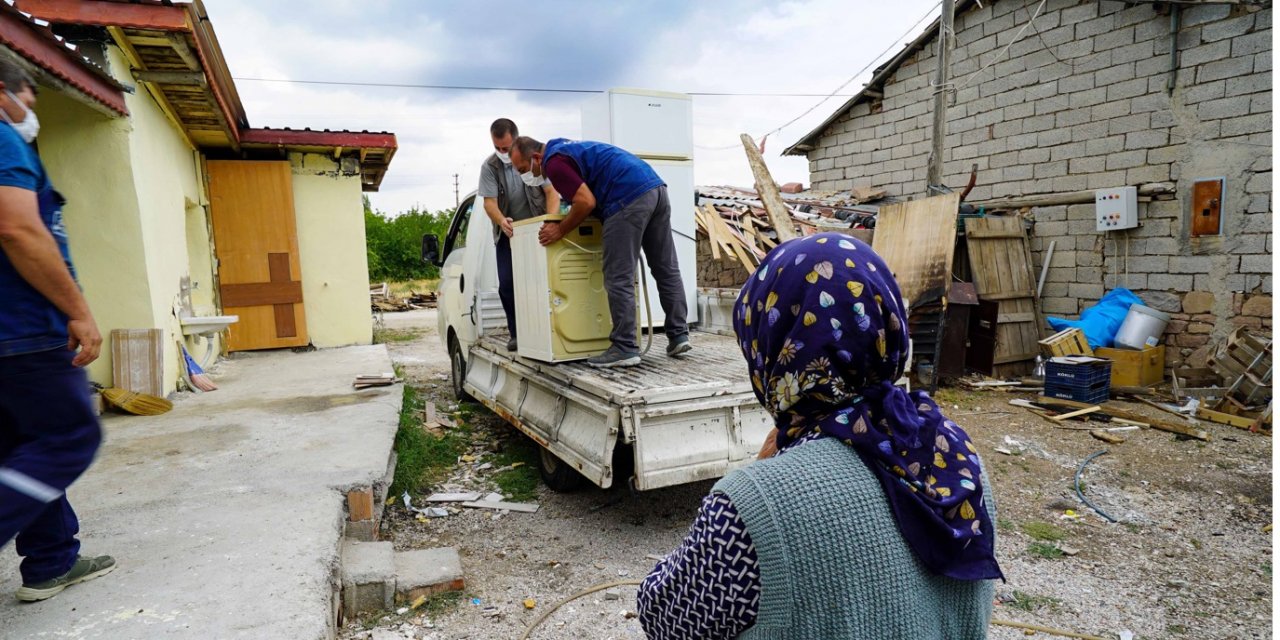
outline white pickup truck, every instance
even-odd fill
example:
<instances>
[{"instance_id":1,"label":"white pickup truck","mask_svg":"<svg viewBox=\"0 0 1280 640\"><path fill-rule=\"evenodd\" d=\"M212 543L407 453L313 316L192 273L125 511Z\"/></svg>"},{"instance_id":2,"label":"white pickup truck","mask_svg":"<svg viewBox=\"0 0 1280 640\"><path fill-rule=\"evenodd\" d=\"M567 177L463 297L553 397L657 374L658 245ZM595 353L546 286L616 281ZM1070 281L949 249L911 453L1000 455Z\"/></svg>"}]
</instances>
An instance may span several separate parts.
<instances>
[{"instance_id":1,"label":"white pickup truck","mask_svg":"<svg viewBox=\"0 0 1280 640\"><path fill-rule=\"evenodd\" d=\"M667 358L662 334L653 335L653 346L640 366L623 369L592 369L584 363L549 364L522 358L506 349L507 327L497 290L496 261L491 224L473 193L456 210L443 241L433 236L423 237L423 259L441 267L439 291L439 334L450 354L453 390L460 401L472 397L537 442L542 448L540 472L545 483L554 490L569 491L586 479L605 489L621 478L640 491L719 477L754 458L773 422L754 397L744 360L732 336L695 330L692 338L695 350L682 359ZM713 320L723 328L732 299L728 294L700 298L704 324Z\"/></svg>"}]
</instances>

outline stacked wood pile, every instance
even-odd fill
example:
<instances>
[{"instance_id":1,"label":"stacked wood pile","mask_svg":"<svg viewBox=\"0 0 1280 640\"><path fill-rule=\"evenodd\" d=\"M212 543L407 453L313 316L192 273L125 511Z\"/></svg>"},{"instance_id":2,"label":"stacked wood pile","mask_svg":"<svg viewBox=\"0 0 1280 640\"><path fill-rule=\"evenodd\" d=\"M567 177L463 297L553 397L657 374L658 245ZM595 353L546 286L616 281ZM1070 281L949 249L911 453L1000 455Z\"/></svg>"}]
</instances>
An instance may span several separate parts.
<instances>
[{"instance_id":1,"label":"stacked wood pile","mask_svg":"<svg viewBox=\"0 0 1280 640\"><path fill-rule=\"evenodd\" d=\"M709 239L713 258L745 265L749 271L777 244L779 236L758 193L751 189L732 187L698 187L695 216L700 234ZM859 187L849 191L803 191L796 193L782 193L783 203L793 223L793 234L803 236L824 232L873 228L879 206L888 203L883 189Z\"/></svg>"},{"instance_id":2,"label":"stacked wood pile","mask_svg":"<svg viewBox=\"0 0 1280 640\"><path fill-rule=\"evenodd\" d=\"M399 312L420 309L436 308L437 304L437 294L433 292L424 293L410 292L406 297L399 297L392 293L387 282L370 287L370 300L372 310L376 312Z\"/></svg>"}]
</instances>

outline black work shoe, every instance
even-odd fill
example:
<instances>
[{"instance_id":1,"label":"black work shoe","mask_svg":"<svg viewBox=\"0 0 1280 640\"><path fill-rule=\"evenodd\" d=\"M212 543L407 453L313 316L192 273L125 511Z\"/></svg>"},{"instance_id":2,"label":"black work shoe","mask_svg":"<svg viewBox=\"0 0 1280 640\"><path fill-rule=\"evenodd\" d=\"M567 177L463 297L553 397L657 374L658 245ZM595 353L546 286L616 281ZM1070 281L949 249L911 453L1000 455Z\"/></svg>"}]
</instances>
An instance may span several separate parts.
<instances>
[{"instance_id":1,"label":"black work shoe","mask_svg":"<svg viewBox=\"0 0 1280 640\"><path fill-rule=\"evenodd\" d=\"M517 350L518 346L517 340L515 337L511 337L508 341L506 346L507 350L513 352Z\"/></svg>"},{"instance_id":2,"label":"black work shoe","mask_svg":"<svg viewBox=\"0 0 1280 640\"><path fill-rule=\"evenodd\" d=\"M673 357L685 354L692 350L692 346L688 335L674 337L668 344L666 352L668 356Z\"/></svg>"},{"instance_id":3,"label":"black work shoe","mask_svg":"<svg viewBox=\"0 0 1280 640\"><path fill-rule=\"evenodd\" d=\"M116 561L111 556L99 556L93 558L79 557L73 566L67 573L49 580L32 584L24 584L15 594L18 600L25 602L35 602L51 598L70 586L105 575L116 568Z\"/></svg>"},{"instance_id":4,"label":"black work shoe","mask_svg":"<svg viewBox=\"0 0 1280 640\"><path fill-rule=\"evenodd\" d=\"M587 360L587 364L593 367L600 368L629 367L635 366L641 364L641 357L639 352L623 350L615 345L611 345L607 351L600 355L591 358Z\"/></svg>"}]
</instances>

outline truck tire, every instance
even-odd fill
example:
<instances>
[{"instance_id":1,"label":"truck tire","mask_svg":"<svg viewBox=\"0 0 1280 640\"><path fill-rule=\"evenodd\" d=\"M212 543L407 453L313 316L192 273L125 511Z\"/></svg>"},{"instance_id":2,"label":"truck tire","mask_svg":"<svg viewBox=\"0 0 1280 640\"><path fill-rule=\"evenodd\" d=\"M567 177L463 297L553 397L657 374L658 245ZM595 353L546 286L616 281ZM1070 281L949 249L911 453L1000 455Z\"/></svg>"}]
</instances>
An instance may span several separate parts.
<instances>
[{"instance_id":1,"label":"truck tire","mask_svg":"<svg viewBox=\"0 0 1280 640\"><path fill-rule=\"evenodd\" d=\"M451 374L452 390L457 401L462 402L467 402L473 399L465 390L464 385L467 369L465 359L456 338L451 337L449 341L449 351Z\"/></svg>"},{"instance_id":2,"label":"truck tire","mask_svg":"<svg viewBox=\"0 0 1280 640\"><path fill-rule=\"evenodd\" d=\"M540 447L539 454L539 474L545 484L554 491L562 493L572 492L581 487L586 478L559 458L546 447Z\"/></svg>"}]
</instances>

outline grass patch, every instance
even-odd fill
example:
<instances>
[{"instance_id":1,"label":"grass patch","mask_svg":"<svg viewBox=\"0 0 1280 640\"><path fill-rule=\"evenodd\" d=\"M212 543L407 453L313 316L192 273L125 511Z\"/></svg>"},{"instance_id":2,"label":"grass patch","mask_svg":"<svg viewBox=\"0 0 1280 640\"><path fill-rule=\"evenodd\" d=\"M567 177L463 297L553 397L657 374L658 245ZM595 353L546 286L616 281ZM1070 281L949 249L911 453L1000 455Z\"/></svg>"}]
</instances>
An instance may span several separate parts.
<instances>
[{"instance_id":1,"label":"grass patch","mask_svg":"<svg viewBox=\"0 0 1280 640\"><path fill-rule=\"evenodd\" d=\"M375 328L373 332L373 341L375 344L392 343L402 343L415 341L424 335L422 331L395 329Z\"/></svg>"},{"instance_id":2,"label":"grass patch","mask_svg":"<svg viewBox=\"0 0 1280 640\"><path fill-rule=\"evenodd\" d=\"M1055 597L1034 595L1015 590L1013 593L1013 600L1008 602L1008 606L1028 612L1034 612L1046 607L1051 611L1057 612L1062 604L1061 600Z\"/></svg>"},{"instance_id":3,"label":"grass patch","mask_svg":"<svg viewBox=\"0 0 1280 640\"><path fill-rule=\"evenodd\" d=\"M1006 518L1001 517L997 519L997 530L1006 532L1011 531L1015 528L1014 523L1010 520Z\"/></svg>"},{"instance_id":4,"label":"grass patch","mask_svg":"<svg viewBox=\"0 0 1280 640\"><path fill-rule=\"evenodd\" d=\"M467 448L469 431L459 428L440 436L433 435L423 428L423 410L426 400L417 388L406 384L404 391L404 399L401 411L399 425L394 444L397 460L394 480L389 490L391 496L399 496L406 490L413 492L442 478Z\"/></svg>"},{"instance_id":5,"label":"grass patch","mask_svg":"<svg viewBox=\"0 0 1280 640\"><path fill-rule=\"evenodd\" d=\"M539 452L536 444L528 438L521 436L507 441L500 452L491 460L496 467L503 467L517 463L522 465L495 474L492 479L502 492L515 502L527 502L536 499L536 489L540 480L537 469Z\"/></svg>"},{"instance_id":6,"label":"grass patch","mask_svg":"<svg viewBox=\"0 0 1280 640\"><path fill-rule=\"evenodd\" d=\"M1066 539L1068 533L1059 527L1049 523L1037 521L1031 521L1022 524L1021 528L1024 533L1036 540L1043 541L1060 541Z\"/></svg>"},{"instance_id":7,"label":"grass patch","mask_svg":"<svg viewBox=\"0 0 1280 640\"><path fill-rule=\"evenodd\" d=\"M1060 548L1053 544L1045 542L1033 542L1028 545L1027 552L1032 556L1051 560L1063 558L1064 554Z\"/></svg>"}]
</instances>

